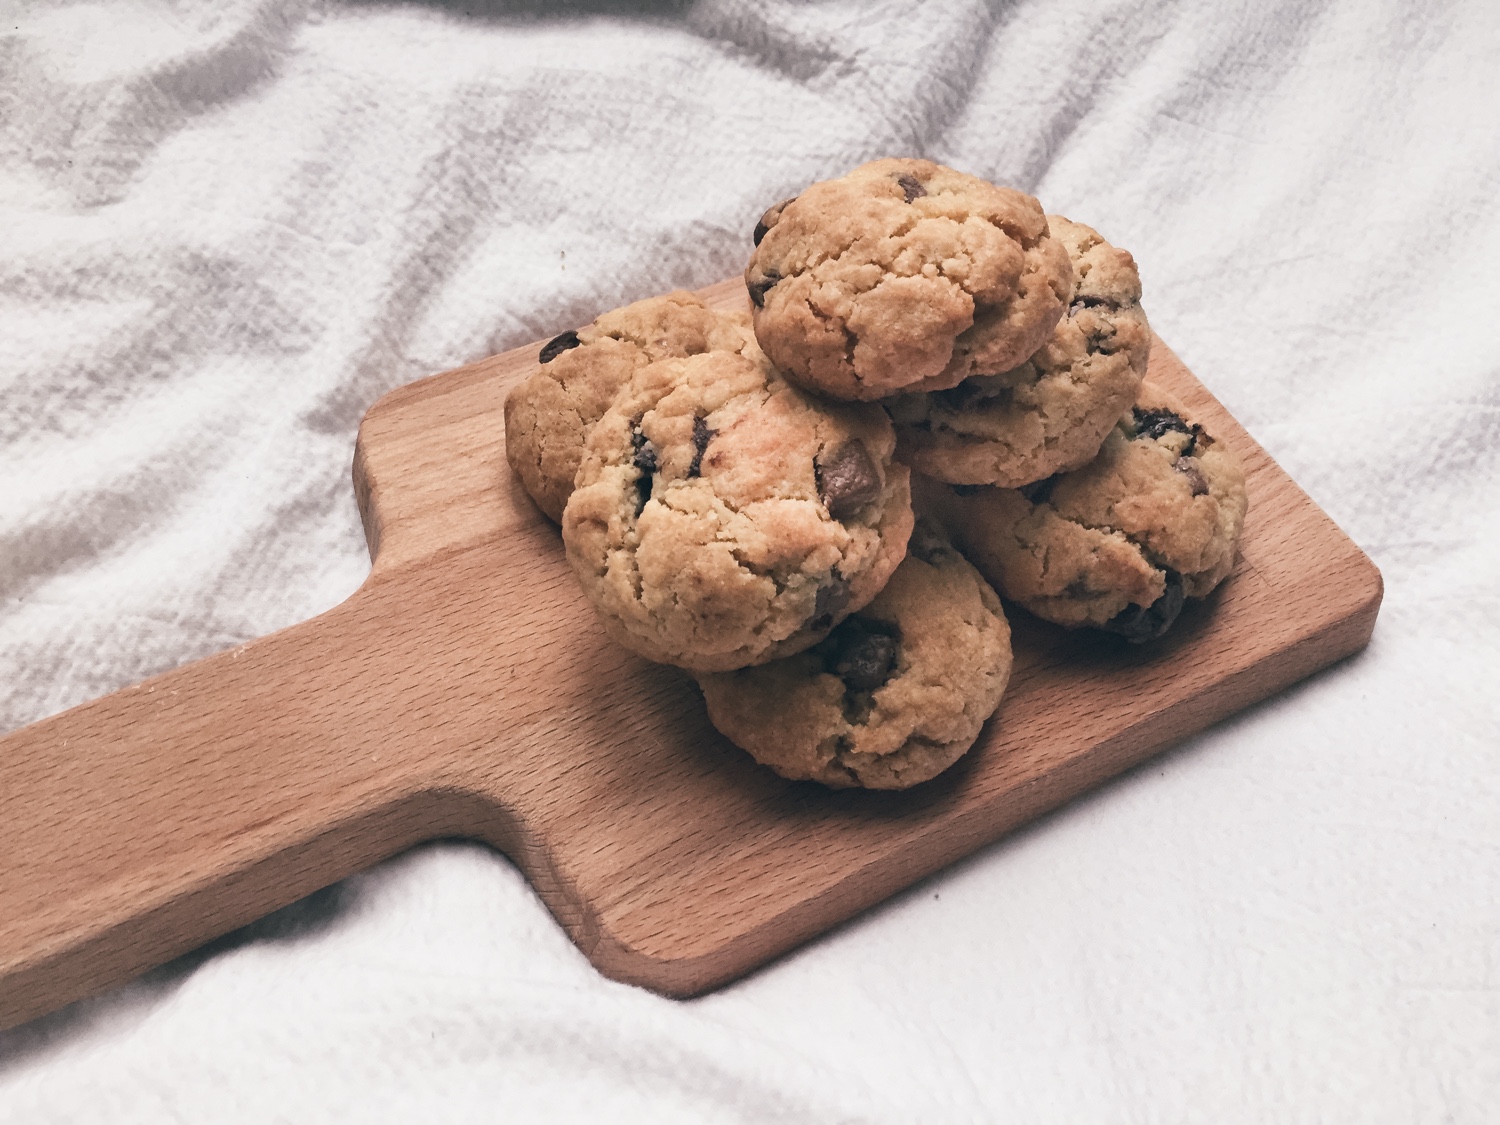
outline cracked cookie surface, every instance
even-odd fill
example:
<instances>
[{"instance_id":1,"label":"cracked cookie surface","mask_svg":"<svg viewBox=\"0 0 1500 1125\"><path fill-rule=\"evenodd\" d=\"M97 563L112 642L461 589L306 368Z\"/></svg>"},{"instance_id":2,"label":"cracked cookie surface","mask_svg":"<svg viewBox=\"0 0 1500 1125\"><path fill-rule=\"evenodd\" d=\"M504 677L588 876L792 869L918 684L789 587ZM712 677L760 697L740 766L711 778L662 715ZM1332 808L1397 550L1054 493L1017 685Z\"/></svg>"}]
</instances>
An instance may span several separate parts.
<instances>
[{"instance_id":1,"label":"cracked cookie surface","mask_svg":"<svg viewBox=\"0 0 1500 1125\"><path fill-rule=\"evenodd\" d=\"M888 418L878 406L819 404L782 378L762 354L711 353L660 361L639 368L593 429L561 526L569 560L611 637L649 659L699 671L722 671L770 660L816 644L847 614L870 602L902 559L912 524L908 469L891 461L895 440Z\"/></svg>"},{"instance_id":2,"label":"cracked cookie surface","mask_svg":"<svg viewBox=\"0 0 1500 1125\"><path fill-rule=\"evenodd\" d=\"M813 184L797 197L768 209L756 228L757 244L745 274L757 336L766 354L796 382L827 396L847 400L874 400L904 391L949 388L971 375L1009 370L1042 345L1062 314L1072 280L1067 251L1051 234L1041 207L1032 197L925 160L887 159L865 164L842 178Z\"/></svg>"},{"instance_id":3,"label":"cracked cookie surface","mask_svg":"<svg viewBox=\"0 0 1500 1125\"><path fill-rule=\"evenodd\" d=\"M698 677L714 726L762 763L787 778L816 780L832 787L907 788L939 774L967 751L1002 698L1012 667L1010 632L998 597L977 571L925 520L914 530L908 555L877 597L811 650L758 667Z\"/></svg>"},{"instance_id":4,"label":"cracked cookie surface","mask_svg":"<svg viewBox=\"0 0 1500 1125\"><path fill-rule=\"evenodd\" d=\"M952 487L924 478L917 482L918 509L936 515L971 561L1004 595L1042 618L1070 627L1091 626L1121 634L1133 642L1152 640L1170 629L1186 598L1205 598L1231 571L1247 505L1244 476L1237 456L1197 425L1179 402L1147 383L1087 466L1020 489Z\"/></svg>"},{"instance_id":5,"label":"cracked cookie surface","mask_svg":"<svg viewBox=\"0 0 1500 1125\"><path fill-rule=\"evenodd\" d=\"M586 328L562 333L540 348L537 370L510 391L505 403L506 457L530 495L551 520L559 523L581 461L587 434L637 368L660 359L716 352L759 355L748 312L725 312L708 307L692 293L678 291L604 313Z\"/></svg>"},{"instance_id":6,"label":"cracked cookie surface","mask_svg":"<svg viewBox=\"0 0 1500 1125\"><path fill-rule=\"evenodd\" d=\"M952 483L1016 487L1083 466L1095 455L1122 412L1131 404L1144 378L1149 354L1150 330L1140 304L1140 277L1130 253L1111 246L1092 229L1059 216L1047 217L1054 237L1068 250L1074 277L1068 308L1040 349L1020 365L1001 374L971 376L950 390L902 395L886 404L897 426L899 457L919 472Z\"/></svg>"}]
</instances>

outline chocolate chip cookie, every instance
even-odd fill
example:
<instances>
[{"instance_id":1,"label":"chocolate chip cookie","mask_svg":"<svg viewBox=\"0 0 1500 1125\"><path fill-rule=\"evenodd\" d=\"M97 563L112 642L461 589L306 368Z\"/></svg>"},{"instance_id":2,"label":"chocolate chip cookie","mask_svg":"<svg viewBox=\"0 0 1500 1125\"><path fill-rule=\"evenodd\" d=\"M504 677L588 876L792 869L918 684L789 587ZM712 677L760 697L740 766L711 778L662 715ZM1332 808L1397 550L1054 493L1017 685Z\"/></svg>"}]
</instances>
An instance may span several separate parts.
<instances>
[{"instance_id":1,"label":"chocolate chip cookie","mask_svg":"<svg viewBox=\"0 0 1500 1125\"><path fill-rule=\"evenodd\" d=\"M1140 280L1132 255L1109 244L1090 228L1058 216L1047 217L1052 234L1067 249L1072 263L1073 282L1068 309L1040 349L1022 364L1004 373L974 375L949 390L902 395L887 404L898 430L898 456L919 472L952 483L1016 487L1082 466L1093 458L1120 415L1133 401L1146 372L1151 334L1140 304Z\"/></svg>"},{"instance_id":2,"label":"chocolate chip cookie","mask_svg":"<svg viewBox=\"0 0 1500 1125\"><path fill-rule=\"evenodd\" d=\"M924 479L918 483L918 508L938 516L965 554L1002 593L1038 616L1068 627L1095 626L1140 643L1163 635L1176 619L1186 598L1204 598L1230 573L1247 505L1244 476L1236 455L1202 428L1178 401L1145 383L1134 406L1111 431L1095 459L1084 467L1020 489L944 485Z\"/></svg>"},{"instance_id":3,"label":"chocolate chip cookie","mask_svg":"<svg viewBox=\"0 0 1500 1125\"><path fill-rule=\"evenodd\" d=\"M790 385L760 353L715 351L681 359L664 359L640 368L593 429L561 524L568 558L611 636L645 657L699 671L723 671L773 659L816 644L846 615L873 599L902 559L912 524L908 469L892 462L894 434L886 414L876 405L824 406Z\"/></svg>"},{"instance_id":4,"label":"chocolate chip cookie","mask_svg":"<svg viewBox=\"0 0 1500 1125\"><path fill-rule=\"evenodd\" d=\"M680 291L606 312L585 328L560 334L539 349L537 370L509 393L505 405L506 457L529 493L548 518L559 523L581 461L586 435L636 369L658 359L716 352L759 355L748 313L719 311L708 307L692 293Z\"/></svg>"},{"instance_id":5,"label":"chocolate chip cookie","mask_svg":"<svg viewBox=\"0 0 1500 1125\"><path fill-rule=\"evenodd\" d=\"M1072 282L1067 250L1050 232L1043 211L1034 198L925 160L887 159L866 164L839 179L817 183L767 211L756 228L757 245L745 274L757 336L766 354L796 382L823 395L844 400L874 400L903 391L950 388L969 376L1010 370L1042 345L1063 313Z\"/></svg>"},{"instance_id":6,"label":"chocolate chip cookie","mask_svg":"<svg viewBox=\"0 0 1500 1125\"><path fill-rule=\"evenodd\" d=\"M905 788L931 778L952 764L971 746L1004 694L1012 666L1010 631L997 596L980 574L957 553L934 527L922 521L913 533L909 552L884 589L868 606L844 620L828 637L809 651L757 667L698 677L713 724L730 739L785 778L817 780L832 787Z\"/></svg>"}]
</instances>

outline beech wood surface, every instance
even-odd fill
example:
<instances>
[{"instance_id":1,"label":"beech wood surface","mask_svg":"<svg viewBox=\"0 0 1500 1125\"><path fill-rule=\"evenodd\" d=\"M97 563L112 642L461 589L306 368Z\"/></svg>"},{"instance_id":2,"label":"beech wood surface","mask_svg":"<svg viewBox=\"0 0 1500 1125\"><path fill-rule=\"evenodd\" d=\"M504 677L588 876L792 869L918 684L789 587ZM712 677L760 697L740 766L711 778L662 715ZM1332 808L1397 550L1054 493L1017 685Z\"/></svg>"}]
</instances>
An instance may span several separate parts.
<instances>
[{"instance_id":1,"label":"beech wood surface","mask_svg":"<svg viewBox=\"0 0 1500 1125\"><path fill-rule=\"evenodd\" d=\"M534 507L504 461L502 403L509 388L534 367L536 344L398 389L375 404L360 425L353 476L374 567L350 599L317 618L39 722L0 740L0 1029L120 982L425 839L457 835L485 840L513 858L576 943L605 975L681 997L727 982L1193 733L1364 646L1383 591L1378 571L1157 340L1149 377L1185 400L1245 460L1250 504L1237 571L1205 604L1192 604L1164 641L1136 649L1104 635L1064 632L1010 609L1017 658L1008 694L969 755L942 777L906 793L836 792L776 778L715 733L687 674L648 663L608 641L568 570L558 532ZM738 278L702 292L714 304L744 303Z\"/></svg>"}]
</instances>

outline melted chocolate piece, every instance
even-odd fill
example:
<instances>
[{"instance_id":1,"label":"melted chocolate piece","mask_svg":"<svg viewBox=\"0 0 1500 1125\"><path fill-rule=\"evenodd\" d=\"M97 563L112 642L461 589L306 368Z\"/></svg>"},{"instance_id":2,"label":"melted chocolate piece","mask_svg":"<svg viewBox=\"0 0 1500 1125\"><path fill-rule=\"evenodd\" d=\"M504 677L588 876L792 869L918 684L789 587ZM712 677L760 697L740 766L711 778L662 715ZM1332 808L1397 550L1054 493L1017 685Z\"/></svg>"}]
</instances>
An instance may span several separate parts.
<instances>
[{"instance_id":1,"label":"melted chocolate piece","mask_svg":"<svg viewBox=\"0 0 1500 1125\"><path fill-rule=\"evenodd\" d=\"M658 468L658 456L656 446L646 438L637 419L632 434L633 457L632 464L641 472L636 482L637 498L636 515L639 516L652 494L655 473Z\"/></svg>"},{"instance_id":2,"label":"melted chocolate piece","mask_svg":"<svg viewBox=\"0 0 1500 1125\"><path fill-rule=\"evenodd\" d=\"M1192 496L1198 496L1207 495L1210 491L1209 485L1201 470L1200 466L1196 459L1188 456L1182 456L1174 466L1176 470L1187 478Z\"/></svg>"},{"instance_id":3,"label":"melted chocolate piece","mask_svg":"<svg viewBox=\"0 0 1500 1125\"><path fill-rule=\"evenodd\" d=\"M879 498L882 490L880 476L863 443L857 440L848 440L821 464L815 465L819 493L829 513L834 519L842 521L854 515Z\"/></svg>"},{"instance_id":4,"label":"melted chocolate piece","mask_svg":"<svg viewBox=\"0 0 1500 1125\"><path fill-rule=\"evenodd\" d=\"M548 363L564 352L580 346L581 342L576 331L570 330L559 334L542 347L539 353L538 361L543 364Z\"/></svg>"},{"instance_id":5,"label":"melted chocolate piece","mask_svg":"<svg viewBox=\"0 0 1500 1125\"><path fill-rule=\"evenodd\" d=\"M692 478L700 476L703 456L708 445L717 432L708 426L706 419L701 416L694 417L693 438L695 451L688 470L687 477Z\"/></svg>"},{"instance_id":6,"label":"melted chocolate piece","mask_svg":"<svg viewBox=\"0 0 1500 1125\"><path fill-rule=\"evenodd\" d=\"M757 223L753 232L753 245L758 246L769 231L779 220L782 210L798 197L792 196L779 202L766 210Z\"/></svg>"},{"instance_id":7,"label":"melted chocolate piece","mask_svg":"<svg viewBox=\"0 0 1500 1125\"><path fill-rule=\"evenodd\" d=\"M829 582L819 587L816 593L813 613L805 627L816 632L827 629L833 624L834 619L848 606L851 596L849 584L836 573L831 576Z\"/></svg>"},{"instance_id":8,"label":"melted chocolate piece","mask_svg":"<svg viewBox=\"0 0 1500 1125\"><path fill-rule=\"evenodd\" d=\"M958 496L965 497L976 495L987 486L982 485L956 484L951 486L953 493Z\"/></svg>"},{"instance_id":9,"label":"melted chocolate piece","mask_svg":"<svg viewBox=\"0 0 1500 1125\"><path fill-rule=\"evenodd\" d=\"M768 269L763 275L761 280L747 286L750 299L756 308L763 308L766 293L782 279L778 272Z\"/></svg>"},{"instance_id":10,"label":"melted chocolate piece","mask_svg":"<svg viewBox=\"0 0 1500 1125\"><path fill-rule=\"evenodd\" d=\"M1121 635L1130 643L1138 644L1159 638L1165 634L1178 617L1185 603L1185 595L1181 577L1177 572L1167 568L1165 592L1149 606L1130 605L1103 626L1104 630Z\"/></svg>"},{"instance_id":11,"label":"melted chocolate piece","mask_svg":"<svg viewBox=\"0 0 1500 1125\"><path fill-rule=\"evenodd\" d=\"M1170 432L1180 432L1188 435L1191 439L1181 456L1190 456L1194 453L1198 439L1202 434L1202 427L1196 424L1189 425L1182 417L1172 410L1164 408L1145 410L1133 407L1133 413L1137 437L1155 440Z\"/></svg>"},{"instance_id":12,"label":"melted chocolate piece","mask_svg":"<svg viewBox=\"0 0 1500 1125\"><path fill-rule=\"evenodd\" d=\"M842 679L848 689L855 692L873 692L885 684L895 672L900 642L899 629L892 623L856 616L846 620L830 640L832 650L829 670Z\"/></svg>"},{"instance_id":13,"label":"melted chocolate piece","mask_svg":"<svg viewBox=\"0 0 1500 1125\"><path fill-rule=\"evenodd\" d=\"M928 193L924 185L913 176L909 174L903 174L897 178L897 184L902 188L906 203L910 204L916 199L927 195Z\"/></svg>"}]
</instances>

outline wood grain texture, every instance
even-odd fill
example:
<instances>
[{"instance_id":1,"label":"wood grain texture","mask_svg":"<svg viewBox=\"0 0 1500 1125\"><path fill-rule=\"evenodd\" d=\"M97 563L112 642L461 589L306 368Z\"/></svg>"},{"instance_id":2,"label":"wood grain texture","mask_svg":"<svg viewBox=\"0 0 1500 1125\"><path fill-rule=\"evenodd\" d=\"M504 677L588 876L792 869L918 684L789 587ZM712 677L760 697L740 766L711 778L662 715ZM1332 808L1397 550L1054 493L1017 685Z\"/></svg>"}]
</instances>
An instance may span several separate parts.
<instances>
[{"instance_id":1,"label":"wood grain texture","mask_svg":"<svg viewBox=\"0 0 1500 1125\"><path fill-rule=\"evenodd\" d=\"M1149 376L1187 401L1245 459L1250 505L1237 572L1206 604L1191 605L1165 642L1135 650L1110 637L1067 633L1013 611L1017 663L1008 695L971 754L943 777L907 793L837 792L777 778L715 734L687 675L645 662L608 641L576 587L556 531L532 505L504 463L501 407L508 388L532 367L536 344L405 387L381 399L363 419L354 462L355 486L374 563L368 579L352 598L321 617L27 727L0 741L0 1027L10 1026L121 981L427 838L468 835L510 854L578 945L604 974L673 995L693 995L734 978L1200 729L1356 650L1369 639L1382 593L1378 571L1157 340ZM714 303L744 302L743 285L735 280L703 292Z\"/></svg>"}]
</instances>

